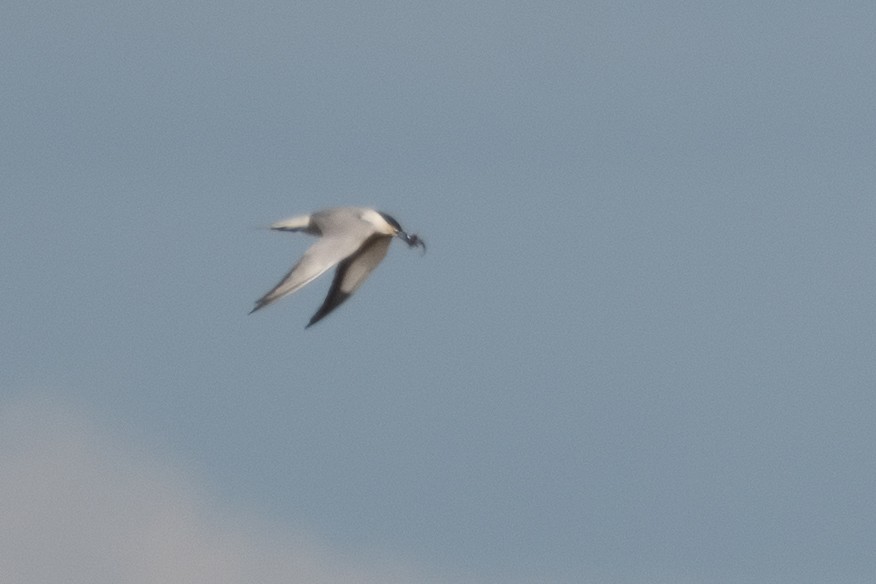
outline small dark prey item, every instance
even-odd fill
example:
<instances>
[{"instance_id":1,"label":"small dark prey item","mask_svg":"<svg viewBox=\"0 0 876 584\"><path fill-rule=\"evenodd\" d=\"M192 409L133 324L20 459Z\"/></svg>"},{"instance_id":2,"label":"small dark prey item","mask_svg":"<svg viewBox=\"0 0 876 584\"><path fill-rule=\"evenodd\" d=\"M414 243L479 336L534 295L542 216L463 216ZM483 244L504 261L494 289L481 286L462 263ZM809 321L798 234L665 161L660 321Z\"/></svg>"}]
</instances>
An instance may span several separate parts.
<instances>
[{"instance_id":1,"label":"small dark prey item","mask_svg":"<svg viewBox=\"0 0 876 584\"><path fill-rule=\"evenodd\" d=\"M422 248L424 256L426 252L426 245L424 241L416 234L409 234L405 233L404 241L411 247L420 246Z\"/></svg>"}]
</instances>

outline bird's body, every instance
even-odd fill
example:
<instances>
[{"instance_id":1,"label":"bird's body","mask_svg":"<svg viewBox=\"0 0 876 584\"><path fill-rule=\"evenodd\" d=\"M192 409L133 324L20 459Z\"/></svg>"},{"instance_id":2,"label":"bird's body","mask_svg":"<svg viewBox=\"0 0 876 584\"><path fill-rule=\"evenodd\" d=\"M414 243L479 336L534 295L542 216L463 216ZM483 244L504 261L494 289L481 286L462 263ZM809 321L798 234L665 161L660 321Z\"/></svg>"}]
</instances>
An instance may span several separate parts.
<instances>
[{"instance_id":1,"label":"bird's body","mask_svg":"<svg viewBox=\"0 0 876 584\"><path fill-rule=\"evenodd\" d=\"M385 256L392 238L399 237L412 247L419 245L425 249L425 245L418 236L404 232L398 222L389 215L369 208L340 207L319 211L311 214L292 217L272 224L271 229L280 231L301 232L321 237L304 254L280 282L255 303L254 312L285 296L293 293L309 283L328 270L337 265L337 269L327 296L319 309L313 316L307 326L315 324L346 300L364 281Z\"/></svg>"}]
</instances>

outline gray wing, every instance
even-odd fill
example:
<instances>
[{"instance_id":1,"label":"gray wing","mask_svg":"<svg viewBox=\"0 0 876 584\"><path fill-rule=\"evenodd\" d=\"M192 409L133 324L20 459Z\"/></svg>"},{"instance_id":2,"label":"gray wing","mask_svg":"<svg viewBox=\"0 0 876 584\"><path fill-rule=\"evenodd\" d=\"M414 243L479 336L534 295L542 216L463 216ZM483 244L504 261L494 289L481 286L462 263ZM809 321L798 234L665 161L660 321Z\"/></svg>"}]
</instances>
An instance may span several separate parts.
<instances>
[{"instance_id":1,"label":"gray wing","mask_svg":"<svg viewBox=\"0 0 876 584\"><path fill-rule=\"evenodd\" d=\"M324 236L308 249L301 258L284 277L278 284L257 301L250 314L298 290L358 250L367 238L367 233L363 233L359 228Z\"/></svg>"},{"instance_id":2,"label":"gray wing","mask_svg":"<svg viewBox=\"0 0 876 584\"><path fill-rule=\"evenodd\" d=\"M311 319L306 328L311 326L326 316L351 296L383 259L393 238L381 235L374 235L367 240L356 253L345 259L339 264L329 291L322 305Z\"/></svg>"}]
</instances>

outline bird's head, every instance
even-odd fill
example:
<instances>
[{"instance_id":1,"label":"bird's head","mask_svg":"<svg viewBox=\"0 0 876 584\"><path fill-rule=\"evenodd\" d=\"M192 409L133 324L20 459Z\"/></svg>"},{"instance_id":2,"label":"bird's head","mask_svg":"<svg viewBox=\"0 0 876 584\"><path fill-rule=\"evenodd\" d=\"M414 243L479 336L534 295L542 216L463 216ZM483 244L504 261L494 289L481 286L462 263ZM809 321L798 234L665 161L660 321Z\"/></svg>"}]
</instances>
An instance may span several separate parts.
<instances>
[{"instance_id":1,"label":"bird's head","mask_svg":"<svg viewBox=\"0 0 876 584\"><path fill-rule=\"evenodd\" d=\"M426 250L426 244L418 235L405 232L397 220L385 213L378 211L373 211L369 209L363 214L362 219L372 224L379 232L389 236L394 236L398 237L410 247L421 247L424 254Z\"/></svg>"}]
</instances>

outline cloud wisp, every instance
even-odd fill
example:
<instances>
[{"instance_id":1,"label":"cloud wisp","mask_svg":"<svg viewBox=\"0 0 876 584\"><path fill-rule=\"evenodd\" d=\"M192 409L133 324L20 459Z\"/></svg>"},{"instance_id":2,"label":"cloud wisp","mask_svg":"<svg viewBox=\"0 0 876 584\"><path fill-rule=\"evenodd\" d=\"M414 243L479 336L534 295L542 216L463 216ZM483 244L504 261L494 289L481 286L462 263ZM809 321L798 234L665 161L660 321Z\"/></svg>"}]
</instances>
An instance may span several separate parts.
<instances>
[{"instance_id":1,"label":"cloud wisp","mask_svg":"<svg viewBox=\"0 0 876 584\"><path fill-rule=\"evenodd\" d=\"M419 572L401 562L361 560L333 550L309 537L223 507L182 470L130 445L118 444L109 433L101 430L81 412L46 398L33 398L0 405L0 572L5 583L66 582L71 584L168 583L210 584L260 582L353 584L444 581Z\"/></svg>"}]
</instances>

